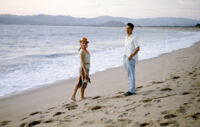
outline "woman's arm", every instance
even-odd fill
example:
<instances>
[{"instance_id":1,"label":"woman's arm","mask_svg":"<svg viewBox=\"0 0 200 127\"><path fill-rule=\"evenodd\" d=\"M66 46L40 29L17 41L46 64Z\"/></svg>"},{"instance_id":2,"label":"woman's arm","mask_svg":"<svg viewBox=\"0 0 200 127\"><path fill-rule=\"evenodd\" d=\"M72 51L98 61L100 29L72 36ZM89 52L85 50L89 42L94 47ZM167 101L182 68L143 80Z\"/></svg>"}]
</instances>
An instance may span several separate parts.
<instances>
[{"instance_id":1,"label":"woman's arm","mask_svg":"<svg viewBox=\"0 0 200 127\"><path fill-rule=\"evenodd\" d=\"M84 61L84 57L85 57L83 52L80 53L81 59L81 65L83 69L83 73L86 74L83 76L87 78L88 76L85 65Z\"/></svg>"}]
</instances>

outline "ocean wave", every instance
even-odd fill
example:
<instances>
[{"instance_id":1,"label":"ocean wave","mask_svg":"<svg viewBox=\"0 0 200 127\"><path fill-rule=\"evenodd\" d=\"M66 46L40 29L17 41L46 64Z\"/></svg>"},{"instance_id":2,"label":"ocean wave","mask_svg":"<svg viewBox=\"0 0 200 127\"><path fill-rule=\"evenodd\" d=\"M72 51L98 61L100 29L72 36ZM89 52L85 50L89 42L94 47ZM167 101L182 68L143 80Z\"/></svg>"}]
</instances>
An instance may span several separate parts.
<instances>
[{"instance_id":1,"label":"ocean wave","mask_svg":"<svg viewBox=\"0 0 200 127\"><path fill-rule=\"evenodd\" d=\"M76 55L79 53L55 53L53 54L48 54L42 55L44 54L31 55L27 55L23 57L30 58L56 58L70 56Z\"/></svg>"}]
</instances>

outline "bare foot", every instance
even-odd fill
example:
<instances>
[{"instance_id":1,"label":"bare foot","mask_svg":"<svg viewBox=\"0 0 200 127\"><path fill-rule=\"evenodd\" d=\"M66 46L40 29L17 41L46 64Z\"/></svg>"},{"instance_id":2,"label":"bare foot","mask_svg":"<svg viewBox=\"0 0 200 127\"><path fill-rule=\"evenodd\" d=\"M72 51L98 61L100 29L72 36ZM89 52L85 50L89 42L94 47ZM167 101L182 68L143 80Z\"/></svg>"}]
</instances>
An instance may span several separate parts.
<instances>
[{"instance_id":1,"label":"bare foot","mask_svg":"<svg viewBox=\"0 0 200 127\"><path fill-rule=\"evenodd\" d=\"M75 96L73 96L72 95L71 100L76 101Z\"/></svg>"},{"instance_id":2,"label":"bare foot","mask_svg":"<svg viewBox=\"0 0 200 127\"><path fill-rule=\"evenodd\" d=\"M83 100L87 98L83 97L80 99Z\"/></svg>"}]
</instances>

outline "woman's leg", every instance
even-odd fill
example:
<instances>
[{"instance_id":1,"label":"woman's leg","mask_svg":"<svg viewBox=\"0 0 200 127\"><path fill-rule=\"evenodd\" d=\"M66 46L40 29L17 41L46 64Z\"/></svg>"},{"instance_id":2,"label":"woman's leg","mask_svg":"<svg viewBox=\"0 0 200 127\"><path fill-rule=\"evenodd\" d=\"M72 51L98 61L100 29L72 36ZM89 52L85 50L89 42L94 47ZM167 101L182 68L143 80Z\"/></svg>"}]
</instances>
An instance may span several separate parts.
<instances>
[{"instance_id":1,"label":"woman's leg","mask_svg":"<svg viewBox=\"0 0 200 127\"><path fill-rule=\"evenodd\" d=\"M75 98L78 88L79 88L80 80L81 82L81 77L79 77L79 80L74 90L74 92L71 98L73 101L76 101L76 96Z\"/></svg>"},{"instance_id":2,"label":"woman's leg","mask_svg":"<svg viewBox=\"0 0 200 127\"><path fill-rule=\"evenodd\" d=\"M84 97L85 87L85 83L84 85L85 75L83 70L82 69L82 73L83 77L82 75L83 79L81 90L81 98L82 100L86 98Z\"/></svg>"},{"instance_id":3,"label":"woman's leg","mask_svg":"<svg viewBox=\"0 0 200 127\"><path fill-rule=\"evenodd\" d=\"M85 92L85 88L83 86L81 89L81 96L82 100L85 99L84 92Z\"/></svg>"}]
</instances>

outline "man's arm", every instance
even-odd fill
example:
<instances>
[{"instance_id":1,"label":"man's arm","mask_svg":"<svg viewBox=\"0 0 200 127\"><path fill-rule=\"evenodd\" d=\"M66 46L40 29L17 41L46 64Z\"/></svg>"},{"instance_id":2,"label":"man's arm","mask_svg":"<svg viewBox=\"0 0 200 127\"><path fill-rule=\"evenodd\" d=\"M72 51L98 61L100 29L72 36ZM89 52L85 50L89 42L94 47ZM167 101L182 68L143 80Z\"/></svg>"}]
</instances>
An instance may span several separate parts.
<instances>
[{"instance_id":1,"label":"man's arm","mask_svg":"<svg viewBox=\"0 0 200 127\"><path fill-rule=\"evenodd\" d=\"M130 60L137 54L140 49L139 45L134 52L128 57L128 60Z\"/></svg>"}]
</instances>

